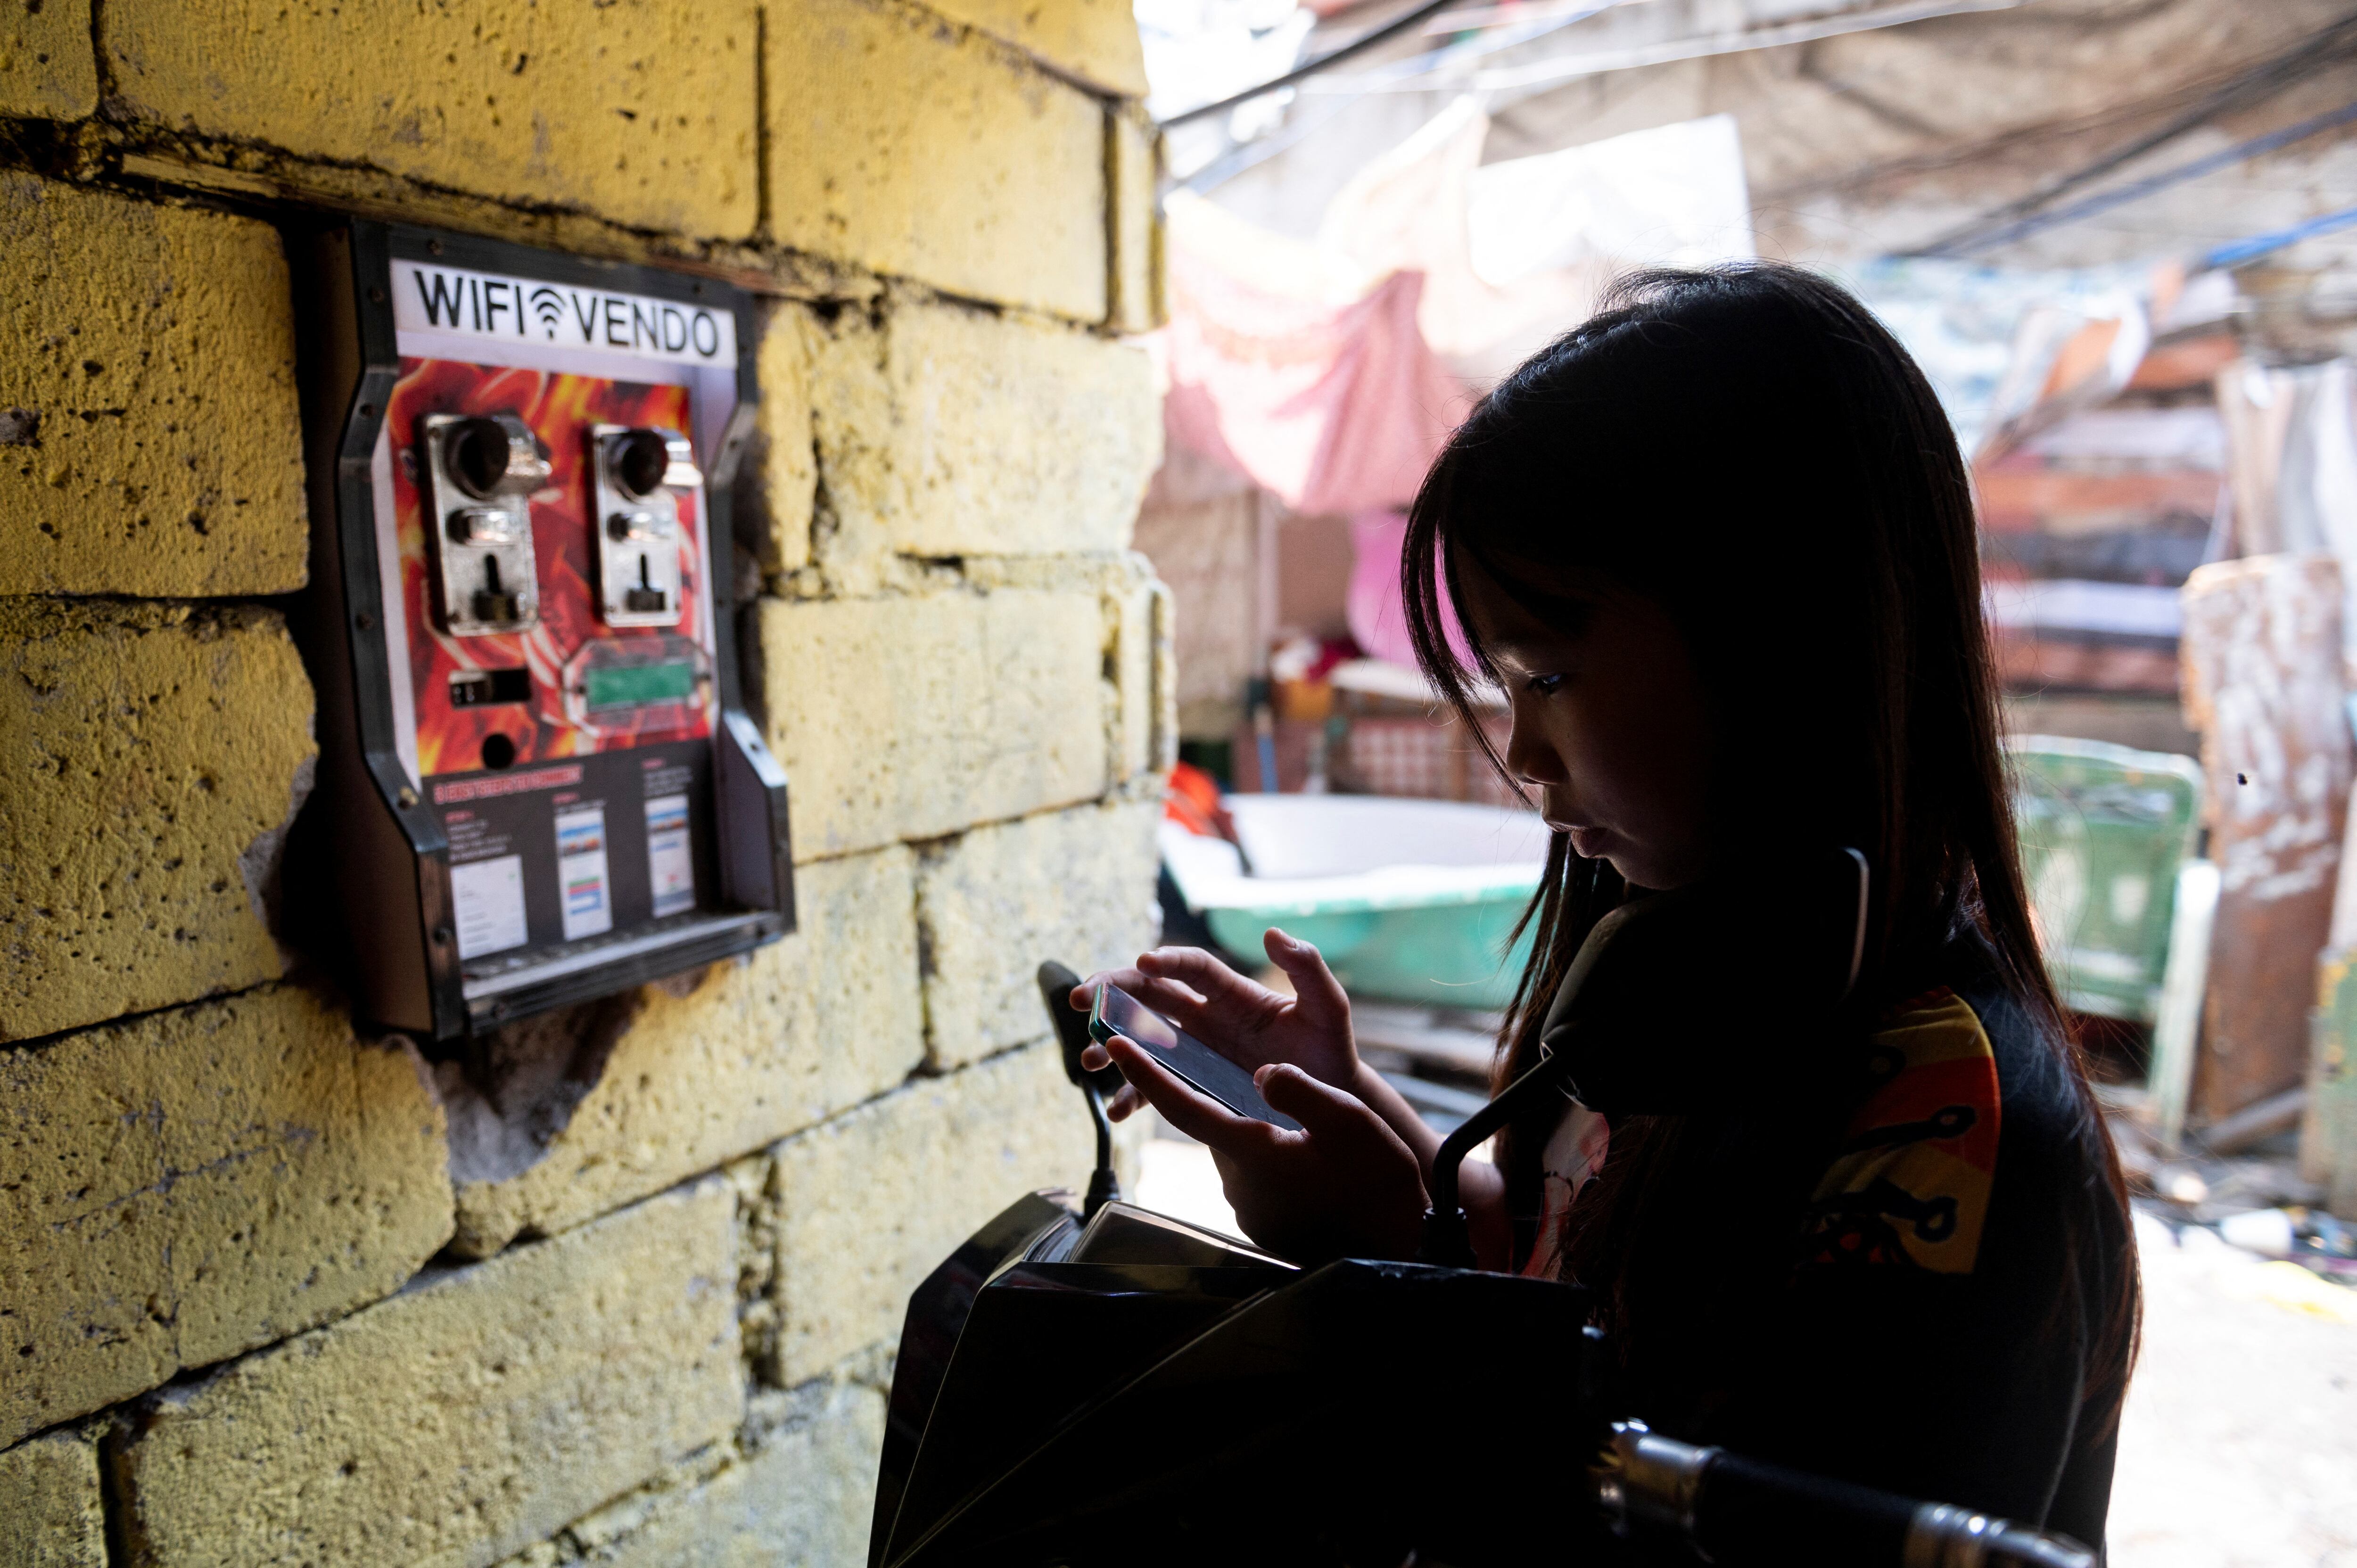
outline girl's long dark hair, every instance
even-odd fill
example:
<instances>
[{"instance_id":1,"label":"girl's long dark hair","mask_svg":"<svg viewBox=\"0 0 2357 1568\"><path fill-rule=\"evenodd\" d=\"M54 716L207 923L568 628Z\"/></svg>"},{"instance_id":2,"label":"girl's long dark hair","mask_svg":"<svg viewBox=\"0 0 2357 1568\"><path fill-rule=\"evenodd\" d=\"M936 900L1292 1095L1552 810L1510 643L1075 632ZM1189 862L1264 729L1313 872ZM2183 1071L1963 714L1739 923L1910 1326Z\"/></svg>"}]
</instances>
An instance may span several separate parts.
<instances>
[{"instance_id":1,"label":"girl's long dark hair","mask_svg":"<svg viewBox=\"0 0 2357 1568\"><path fill-rule=\"evenodd\" d=\"M1463 628L1471 671L1449 646L1460 575L1469 562L1546 620L1552 583L1598 578L1663 605L1690 640L1716 723L1715 863L1724 875L1794 847L1852 846L1866 853L1874 874L1863 992L1889 1004L1942 982L1942 953L1960 932L1977 931L2007 989L2061 1059L2123 1209L2126 1187L2039 950L2017 852L1967 474L1944 412L1910 356L1861 303L1826 279L1763 263L1697 272L1646 271L1620 281L1593 317L1523 364L1483 398L1433 465L1410 513L1402 564L1406 619L1425 672L1502 773L1505 766L1477 720L1476 682L1499 679L1475 628ZM1578 859L1559 833L1523 923L1535 942L1501 1036L1500 1081L1528 1065L1541 1016L1588 929L1624 893L1609 866ZM1583 1203L1571 1263L1608 1303L1625 1302L1647 1197L1678 1161L1674 1128L1617 1127L1604 1182ZM1503 1134L1510 1191L1530 1191L1541 1132ZM2136 1309L2132 1255L2107 1358L2133 1341Z\"/></svg>"}]
</instances>

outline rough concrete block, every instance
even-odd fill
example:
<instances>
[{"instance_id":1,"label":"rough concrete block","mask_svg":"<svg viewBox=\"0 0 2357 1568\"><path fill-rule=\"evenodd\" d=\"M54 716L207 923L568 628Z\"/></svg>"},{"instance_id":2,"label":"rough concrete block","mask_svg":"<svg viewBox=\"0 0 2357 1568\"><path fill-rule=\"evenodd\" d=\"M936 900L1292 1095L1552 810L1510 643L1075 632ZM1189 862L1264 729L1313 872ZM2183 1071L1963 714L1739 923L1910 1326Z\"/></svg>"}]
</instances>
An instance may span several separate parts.
<instances>
[{"instance_id":1,"label":"rough concrete block","mask_svg":"<svg viewBox=\"0 0 2357 1568\"><path fill-rule=\"evenodd\" d=\"M107 1568L104 1521L94 1435L85 1432L63 1431L31 1439L0 1454L0 1561L14 1568Z\"/></svg>"},{"instance_id":2,"label":"rough concrete block","mask_svg":"<svg viewBox=\"0 0 2357 1568\"><path fill-rule=\"evenodd\" d=\"M1161 804L1152 800L1083 807L975 829L926 854L918 875L918 913L927 966L925 991L928 1047L935 1067L956 1066L1047 1034L1052 1024L1043 1011L1035 976L1039 962L1057 958L1082 974L1130 961L1155 940L1158 928L1155 830Z\"/></svg>"},{"instance_id":3,"label":"rough concrete block","mask_svg":"<svg viewBox=\"0 0 2357 1568\"><path fill-rule=\"evenodd\" d=\"M1010 818L1095 797L1105 782L1102 683L1103 612L1094 592L1014 589L844 601L763 602L760 612L771 746L793 781L791 833L797 854L816 857L948 833L975 822Z\"/></svg>"},{"instance_id":4,"label":"rough concrete block","mask_svg":"<svg viewBox=\"0 0 2357 1568\"><path fill-rule=\"evenodd\" d=\"M287 270L278 236L264 223L222 214L162 207L17 174L0 175L0 594L58 593L196 596L290 592L305 583L307 544ZM153 7L156 14L211 16L211 7Z\"/></svg>"},{"instance_id":5,"label":"rough concrete block","mask_svg":"<svg viewBox=\"0 0 2357 1568\"><path fill-rule=\"evenodd\" d=\"M1059 1048L1044 1043L1012 1051L945 1077L925 1079L779 1144L772 1176L778 1242L773 1290L780 1336L771 1381L791 1386L820 1373L866 1346L898 1337L909 1293L961 1240L1021 1194L1044 1186L1084 1187L1093 1159L1092 1133L1078 1092L1065 1080Z\"/></svg>"},{"instance_id":6,"label":"rough concrete block","mask_svg":"<svg viewBox=\"0 0 2357 1568\"><path fill-rule=\"evenodd\" d=\"M281 5L271 0L218 0L202 5L151 3L109 6L103 34L116 101L125 114L178 132L265 146L303 158L355 164L443 188L533 208L572 208L634 227L702 237L748 237L758 220L757 14L749 0L673 5L653 0L483 0L458 12L380 5Z\"/></svg>"},{"instance_id":7,"label":"rough concrete block","mask_svg":"<svg viewBox=\"0 0 2357 1568\"><path fill-rule=\"evenodd\" d=\"M1097 556L979 556L963 559L958 574L968 588L983 592L1068 592L1084 586L1098 593L1103 618L1100 704L1109 782L1123 790L1150 789L1158 794L1162 779L1175 760L1177 675L1173 642L1174 607L1168 588L1157 578L1153 563L1136 551Z\"/></svg>"},{"instance_id":8,"label":"rough concrete block","mask_svg":"<svg viewBox=\"0 0 2357 1568\"><path fill-rule=\"evenodd\" d=\"M357 1042L340 1009L301 987L274 986L0 1054L0 1443L152 1389L186 1368L206 1365L339 1316L399 1288L448 1238L451 1218L443 1117L416 1055L405 1045Z\"/></svg>"},{"instance_id":9,"label":"rough concrete block","mask_svg":"<svg viewBox=\"0 0 2357 1568\"><path fill-rule=\"evenodd\" d=\"M27 118L75 119L91 116L97 108L97 81L90 0L48 0L41 4L11 5L0 24L0 115Z\"/></svg>"},{"instance_id":10,"label":"rough concrete block","mask_svg":"<svg viewBox=\"0 0 2357 1568\"><path fill-rule=\"evenodd\" d=\"M817 459L813 444L808 341L810 313L805 306L782 300L763 304L757 370L762 394L758 412L758 456L761 482L754 491L760 565L768 572L794 571L809 564Z\"/></svg>"},{"instance_id":11,"label":"rough concrete block","mask_svg":"<svg viewBox=\"0 0 2357 1568\"><path fill-rule=\"evenodd\" d=\"M1125 783L1148 774L1159 780L1177 760L1177 671L1174 644L1175 603L1169 588L1154 576L1152 564L1143 554L1130 553L1106 573L1104 591L1109 639L1105 662L1115 676L1107 740L1112 777Z\"/></svg>"},{"instance_id":12,"label":"rough concrete block","mask_svg":"<svg viewBox=\"0 0 2357 1568\"><path fill-rule=\"evenodd\" d=\"M1162 232L1156 209L1159 166L1157 134L1139 113L1116 111L1107 115L1107 188L1110 194L1108 327L1125 333L1146 332L1162 324L1164 314Z\"/></svg>"},{"instance_id":13,"label":"rough concrete block","mask_svg":"<svg viewBox=\"0 0 2357 1568\"><path fill-rule=\"evenodd\" d=\"M1056 70L1108 94L1142 99L1148 90L1137 27L1130 7L1112 0L933 0L931 10L1008 43Z\"/></svg>"},{"instance_id":14,"label":"rough concrete block","mask_svg":"<svg viewBox=\"0 0 2357 1568\"><path fill-rule=\"evenodd\" d=\"M394 1563L447 1568L492 1563L735 1429L745 1410L735 1316L734 1194L716 1177L474 1266L441 1272L365 1312L227 1366L208 1380L156 1396L109 1446L131 1562L142 1565Z\"/></svg>"},{"instance_id":15,"label":"rough concrete block","mask_svg":"<svg viewBox=\"0 0 2357 1568\"><path fill-rule=\"evenodd\" d=\"M0 790L8 806L0 815L0 1039L26 1038L255 984L283 972L269 921L285 832L308 788L315 760L309 686L296 651L277 615L258 608L0 599Z\"/></svg>"},{"instance_id":16,"label":"rough concrete block","mask_svg":"<svg viewBox=\"0 0 2357 1568\"><path fill-rule=\"evenodd\" d=\"M609 1041L563 1040L539 1054L546 1075L538 1084L517 1079L485 1096L446 1066L459 1222L453 1248L464 1256L488 1256L522 1232L553 1233L784 1136L900 1083L923 1059L911 851L900 848L809 865L797 872L800 929L777 943L709 971L689 988L644 987L622 1016L592 1009L574 1032L609 1030ZM603 1058L583 1062L584 1047Z\"/></svg>"},{"instance_id":17,"label":"rough concrete block","mask_svg":"<svg viewBox=\"0 0 2357 1568\"><path fill-rule=\"evenodd\" d=\"M777 1563L801 1568L864 1568L887 1403L884 1391L863 1383L829 1378L796 1391L757 1395L755 1424L760 1424L764 1402L782 1406L782 1418L761 1435L758 1447L696 1484L648 1498L628 1499L610 1512L626 1516L627 1530L609 1534L576 1526L580 1562L601 1568L767 1568Z\"/></svg>"},{"instance_id":18,"label":"rough concrete block","mask_svg":"<svg viewBox=\"0 0 2357 1568\"><path fill-rule=\"evenodd\" d=\"M1028 307L1093 324L1106 309L1103 112L1097 99L1041 71L1005 47L897 0L804 0L767 14L765 73L770 223L780 243L894 275L910 277L963 296Z\"/></svg>"},{"instance_id":19,"label":"rough concrete block","mask_svg":"<svg viewBox=\"0 0 2357 1568\"><path fill-rule=\"evenodd\" d=\"M1126 548L1140 503L1162 453L1162 420L1150 365L1143 350L1070 329L901 296L877 320L848 310L811 325L817 446L834 531L821 554L831 571L859 556L886 551L922 557L1120 551Z\"/></svg>"}]
</instances>

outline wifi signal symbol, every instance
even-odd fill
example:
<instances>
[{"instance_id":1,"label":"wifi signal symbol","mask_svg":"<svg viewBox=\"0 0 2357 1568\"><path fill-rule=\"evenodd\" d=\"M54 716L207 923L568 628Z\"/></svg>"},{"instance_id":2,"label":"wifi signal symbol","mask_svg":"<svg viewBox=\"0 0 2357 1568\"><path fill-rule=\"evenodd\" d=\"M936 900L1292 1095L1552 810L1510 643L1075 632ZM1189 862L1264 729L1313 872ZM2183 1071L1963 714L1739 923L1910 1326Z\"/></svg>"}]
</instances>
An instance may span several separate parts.
<instances>
[{"instance_id":1,"label":"wifi signal symbol","mask_svg":"<svg viewBox=\"0 0 2357 1568\"><path fill-rule=\"evenodd\" d=\"M564 313L562 298L556 290L547 285L542 285L527 295L529 306L544 327L545 337L553 341Z\"/></svg>"}]
</instances>

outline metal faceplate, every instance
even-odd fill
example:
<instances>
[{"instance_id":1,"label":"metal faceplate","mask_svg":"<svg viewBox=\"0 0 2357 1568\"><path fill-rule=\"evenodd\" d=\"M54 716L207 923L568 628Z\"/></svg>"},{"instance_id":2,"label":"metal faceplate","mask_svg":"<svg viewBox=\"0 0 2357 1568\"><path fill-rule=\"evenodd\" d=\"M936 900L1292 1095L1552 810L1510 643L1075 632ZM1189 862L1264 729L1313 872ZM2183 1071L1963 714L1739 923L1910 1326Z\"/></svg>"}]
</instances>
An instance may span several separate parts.
<instances>
[{"instance_id":1,"label":"metal faceplate","mask_svg":"<svg viewBox=\"0 0 2357 1568\"><path fill-rule=\"evenodd\" d=\"M682 618L680 495L695 496L700 517L703 479L687 437L672 429L599 424L593 427L596 517L602 612L607 624L619 627L677 625Z\"/></svg>"},{"instance_id":2,"label":"metal faceplate","mask_svg":"<svg viewBox=\"0 0 2357 1568\"><path fill-rule=\"evenodd\" d=\"M552 466L525 421L511 413L482 417L436 413L422 420L430 510L426 531L437 589L436 608L444 630L456 637L526 631L539 623L539 587L529 497L549 480Z\"/></svg>"}]
</instances>

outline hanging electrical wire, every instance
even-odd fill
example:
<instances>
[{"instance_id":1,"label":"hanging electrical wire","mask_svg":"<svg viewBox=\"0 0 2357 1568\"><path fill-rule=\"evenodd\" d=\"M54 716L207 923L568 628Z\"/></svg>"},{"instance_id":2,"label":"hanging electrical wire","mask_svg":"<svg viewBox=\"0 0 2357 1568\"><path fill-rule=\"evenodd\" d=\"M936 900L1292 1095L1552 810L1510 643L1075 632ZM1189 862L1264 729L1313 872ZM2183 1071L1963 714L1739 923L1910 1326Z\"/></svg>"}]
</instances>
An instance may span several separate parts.
<instances>
[{"instance_id":1,"label":"hanging electrical wire","mask_svg":"<svg viewBox=\"0 0 2357 1568\"><path fill-rule=\"evenodd\" d=\"M2087 219L2173 187L2295 144L2357 120L2357 102L2276 131L2251 139L2195 161L2065 206L2025 218L1964 242L1943 248L1937 254L1951 256L2011 243L2030 235Z\"/></svg>"},{"instance_id":2,"label":"hanging electrical wire","mask_svg":"<svg viewBox=\"0 0 2357 1568\"><path fill-rule=\"evenodd\" d=\"M2357 226L2357 207L2317 217L2287 228L2213 247L2202 258L2199 266L2203 269L2236 266L2313 237Z\"/></svg>"},{"instance_id":3,"label":"hanging electrical wire","mask_svg":"<svg viewBox=\"0 0 2357 1568\"><path fill-rule=\"evenodd\" d=\"M1362 53L1421 24L1461 0L1424 0L1405 14L1318 58L1303 63L1276 77L1227 97L1162 118L1157 124L1164 130L1220 113L1286 88Z\"/></svg>"},{"instance_id":4,"label":"hanging electrical wire","mask_svg":"<svg viewBox=\"0 0 2357 1568\"><path fill-rule=\"evenodd\" d=\"M2357 54L2357 15L2352 15L2304 38L2296 46L2233 77L2159 128L2025 196L2007 203L1925 243L1898 253L1906 258L1952 258L1995 243L1989 237L2046 209L2054 202L2220 117L2263 102L2318 71Z\"/></svg>"}]
</instances>

